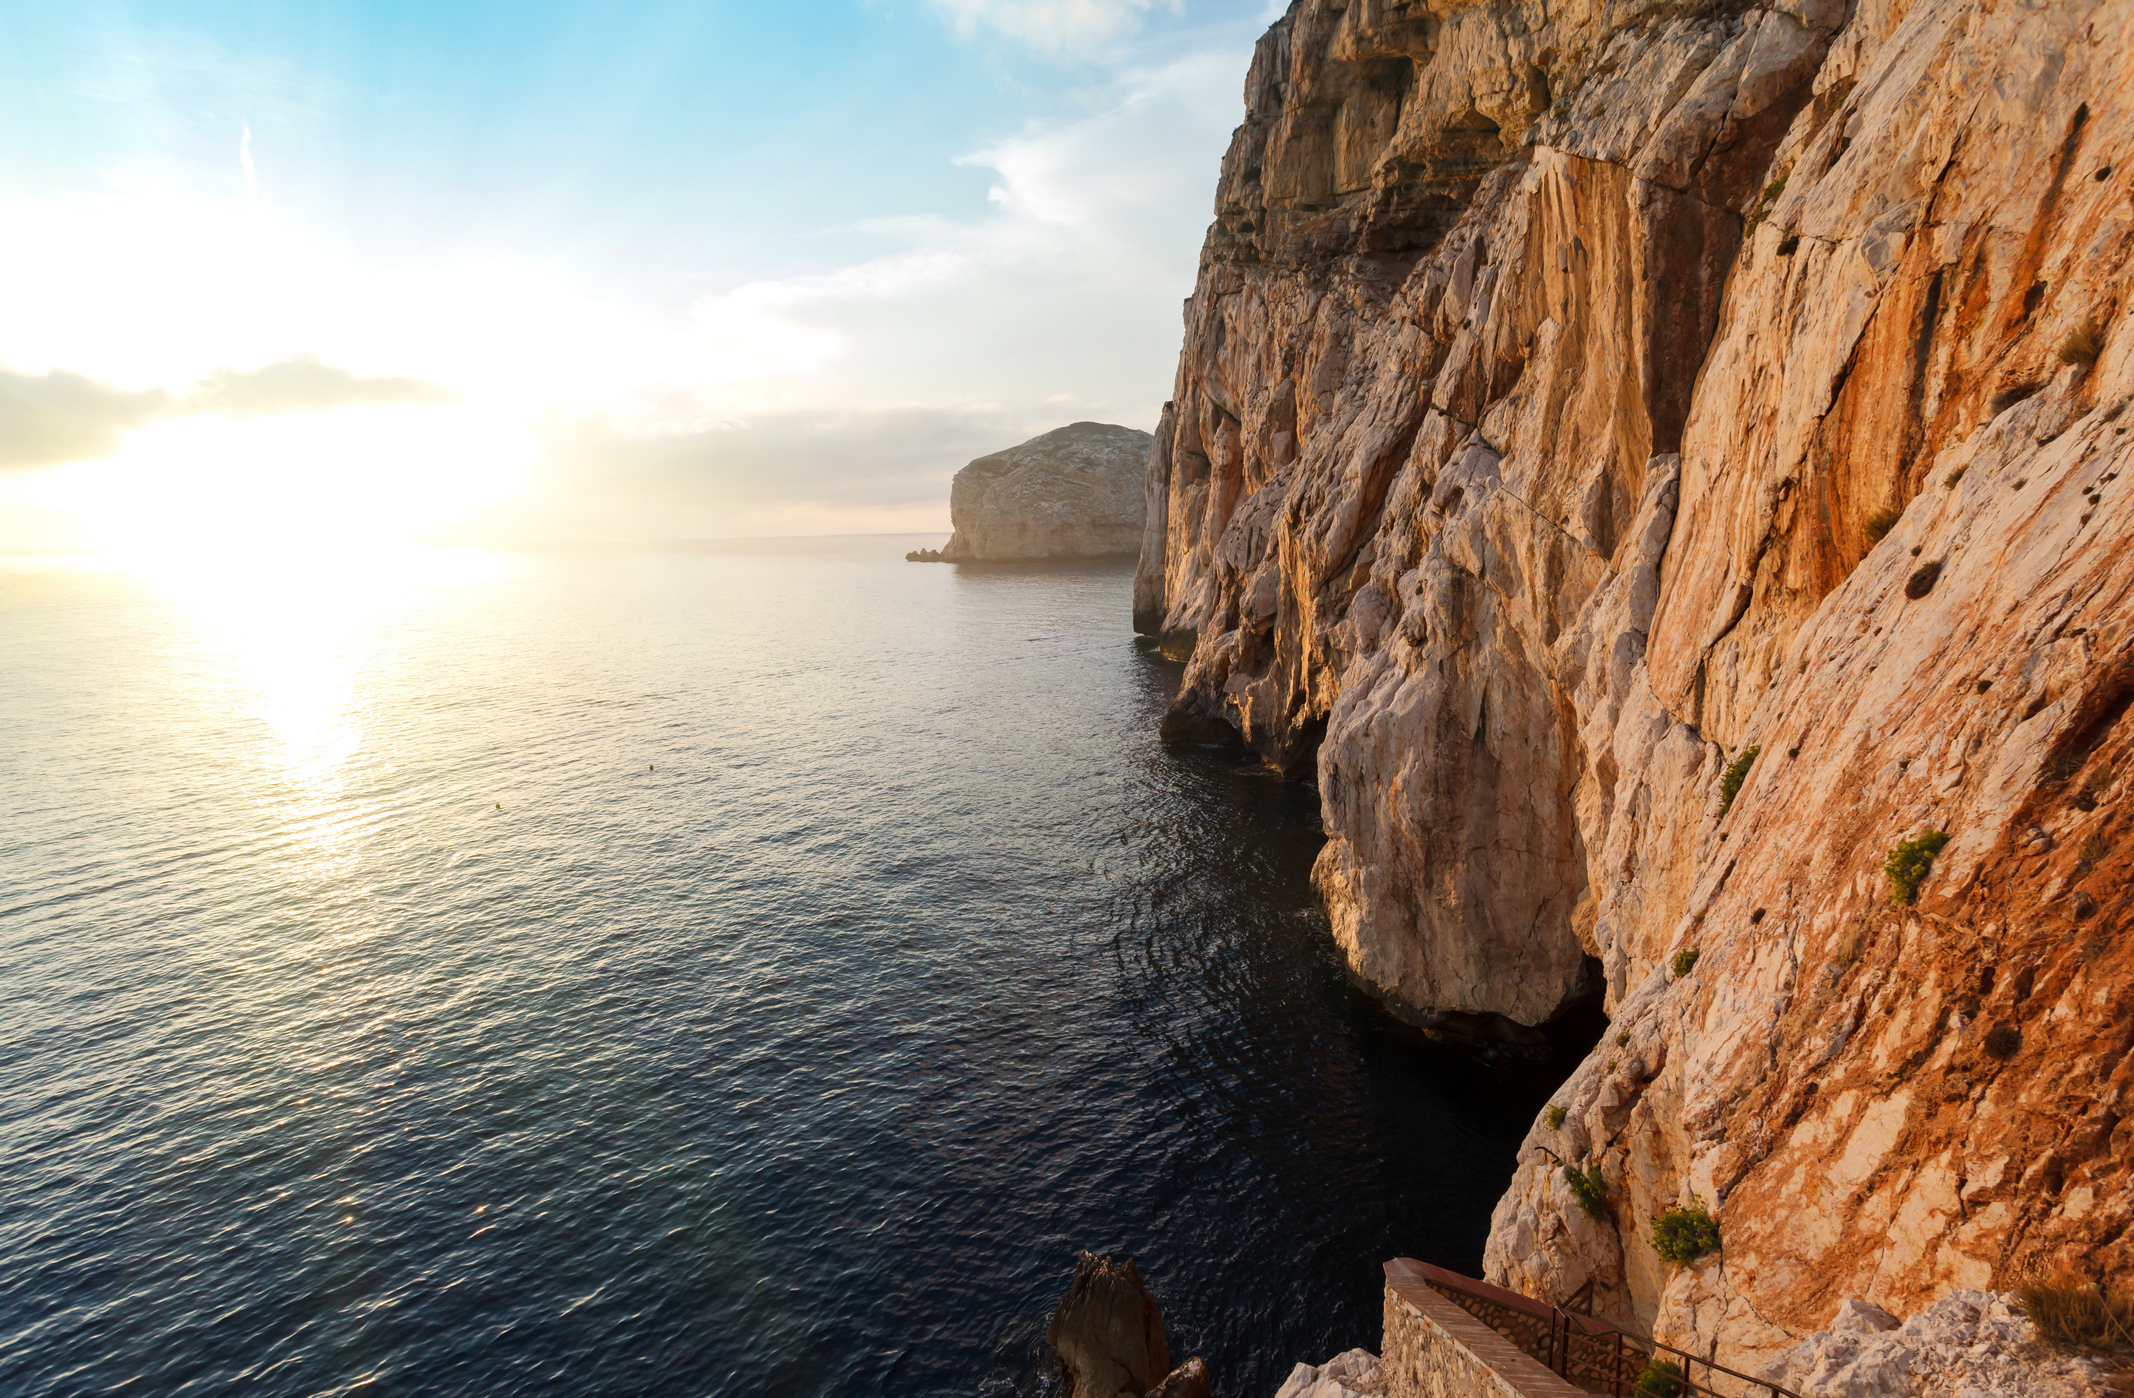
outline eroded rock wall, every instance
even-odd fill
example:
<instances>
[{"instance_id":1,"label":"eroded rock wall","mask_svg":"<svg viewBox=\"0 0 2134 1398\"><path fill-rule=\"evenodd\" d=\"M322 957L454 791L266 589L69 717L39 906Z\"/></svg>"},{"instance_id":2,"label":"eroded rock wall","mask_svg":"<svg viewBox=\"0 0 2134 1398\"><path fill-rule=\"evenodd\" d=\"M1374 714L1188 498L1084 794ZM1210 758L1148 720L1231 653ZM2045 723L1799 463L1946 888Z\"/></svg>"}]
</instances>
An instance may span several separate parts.
<instances>
[{"instance_id":1,"label":"eroded rock wall","mask_svg":"<svg viewBox=\"0 0 2134 1398\"><path fill-rule=\"evenodd\" d=\"M1490 1277L1550 1297L1595 1279L1603 1307L1746 1368L1826 1325L1847 1297L1908 1315L1954 1288L1994 1286L2050 1261L2133 1282L2134 984L2124 795L2134 754L2134 333L2134 0L1541 6L1297 2L1258 46L1187 323L1174 399L1153 454L1136 626L1195 644L1172 735L1234 734L1321 791L1329 840L1315 874L1353 971L1400 1013L1444 1033L1519 1035L1599 987L1615 1023L1560 1098L1565 1126L1537 1124L1491 1233ZM1718 1216L1724 1249L1675 1269L1645 1242L1655 1213L1695 1195ZM1953 835L1914 904L1891 904L1881 862L1893 843L1930 827ZM1543 1149L1601 1171L1610 1208L1589 1220ZM1721 770L1760 744L1739 797L1722 812Z\"/></svg>"}]
</instances>

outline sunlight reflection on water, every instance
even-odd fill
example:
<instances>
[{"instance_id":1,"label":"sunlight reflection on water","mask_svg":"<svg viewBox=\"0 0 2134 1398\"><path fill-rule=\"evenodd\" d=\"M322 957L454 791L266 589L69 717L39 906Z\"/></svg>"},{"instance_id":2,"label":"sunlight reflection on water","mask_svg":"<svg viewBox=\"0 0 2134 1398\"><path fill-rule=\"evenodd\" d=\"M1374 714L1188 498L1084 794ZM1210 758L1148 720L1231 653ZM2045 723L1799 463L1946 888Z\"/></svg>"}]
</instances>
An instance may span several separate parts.
<instances>
[{"instance_id":1,"label":"sunlight reflection on water","mask_svg":"<svg viewBox=\"0 0 2134 1398\"><path fill-rule=\"evenodd\" d=\"M1177 673L1124 634L1130 571L1114 566L996 570L903 564L914 539L880 537L643 554L494 555L468 551L210 560L131 571L52 560L0 560L0 706L15 740L0 748L0 1138L11 1171L0 1223L0 1392L916 1394L1028 1389L1044 1320L1081 1247L1134 1252L1166 1303L1175 1349L1207 1356L1227 1392L1271 1391L1293 1361L1376 1340L1377 1261L1398 1251L1472 1265L1515 1144L1551 1079L1423 1047L1348 988L1307 878L1320 839L1313 798L1221 753L1164 751L1152 735Z\"/></svg>"}]
</instances>

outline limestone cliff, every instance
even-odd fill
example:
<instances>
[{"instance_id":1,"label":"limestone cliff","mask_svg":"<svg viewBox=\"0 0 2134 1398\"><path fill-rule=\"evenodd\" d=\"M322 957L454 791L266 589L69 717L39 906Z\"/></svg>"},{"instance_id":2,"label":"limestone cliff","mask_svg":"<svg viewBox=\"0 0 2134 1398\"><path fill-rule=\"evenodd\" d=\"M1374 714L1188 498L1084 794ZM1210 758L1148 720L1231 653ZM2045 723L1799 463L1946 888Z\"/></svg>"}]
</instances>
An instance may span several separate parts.
<instances>
[{"instance_id":1,"label":"limestone cliff","mask_svg":"<svg viewBox=\"0 0 2134 1398\"><path fill-rule=\"evenodd\" d=\"M1195 647L1171 733L1233 733L1321 791L1329 841L1315 873L1351 968L1399 1012L1440 1032L1521 1034L1598 987L1615 1022L1529 1141L1489 1242L1490 1277L1553 1298L1595 1279L1602 1308L1743 1369L1774 1359L1856 1297L1901 1314L2051 1262L2134 1285L2134 942L2129 941L2134 675L2134 0L1783 0L1773 5L1298 0L1258 45L1192 300L1174 395L1152 452L1135 625ZM1724 1247L1674 1268L1646 1240L1656 1213L1694 1197L1711 1206ZM1911 902L1893 902L1882 864L1897 842L1932 829L1952 835ZM1543 1148L1598 1173L1606 1205L1590 1219ZM1737 798L1721 798L1722 771L1754 748Z\"/></svg>"},{"instance_id":2,"label":"limestone cliff","mask_svg":"<svg viewBox=\"0 0 2134 1398\"><path fill-rule=\"evenodd\" d=\"M944 561L1008 560L1133 555L1142 541L1146 465L1152 439L1148 433L1116 425L1080 422L1042 434L1012 448L973 460L954 476L951 494L952 537L940 555Z\"/></svg>"}]
</instances>

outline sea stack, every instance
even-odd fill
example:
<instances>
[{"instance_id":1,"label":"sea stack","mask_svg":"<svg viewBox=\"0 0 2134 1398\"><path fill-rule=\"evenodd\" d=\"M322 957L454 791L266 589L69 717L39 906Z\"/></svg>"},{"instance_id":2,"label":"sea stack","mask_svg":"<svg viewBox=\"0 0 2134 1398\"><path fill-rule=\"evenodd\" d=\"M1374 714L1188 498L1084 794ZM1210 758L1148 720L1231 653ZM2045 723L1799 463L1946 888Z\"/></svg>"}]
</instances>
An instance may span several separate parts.
<instances>
[{"instance_id":1,"label":"sea stack","mask_svg":"<svg viewBox=\"0 0 2134 1398\"><path fill-rule=\"evenodd\" d=\"M1141 548L1147 468L1153 437L1148 433L1117 425L1083 421L1050 431L1009 449L975 459L956 474L951 492L952 539L942 552L944 562L1133 556Z\"/></svg>"}]
</instances>

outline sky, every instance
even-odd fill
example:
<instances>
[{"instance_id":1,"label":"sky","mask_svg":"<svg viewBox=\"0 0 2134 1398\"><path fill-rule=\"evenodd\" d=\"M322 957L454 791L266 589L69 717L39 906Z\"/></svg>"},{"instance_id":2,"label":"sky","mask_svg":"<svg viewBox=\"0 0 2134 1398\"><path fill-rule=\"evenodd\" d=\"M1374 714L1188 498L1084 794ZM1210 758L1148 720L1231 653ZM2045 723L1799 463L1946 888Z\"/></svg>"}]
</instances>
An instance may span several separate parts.
<instances>
[{"instance_id":1,"label":"sky","mask_svg":"<svg viewBox=\"0 0 2134 1398\"><path fill-rule=\"evenodd\" d=\"M1282 7L1264 0L660 0L622 5L549 0L139 4L14 2L0 14L0 404L0 552L246 550L414 540L549 544L947 529L947 481L964 461L1082 418L1151 428L1168 392L1221 154L1238 119L1252 42Z\"/></svg>"}]
</instances>

